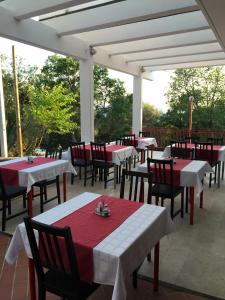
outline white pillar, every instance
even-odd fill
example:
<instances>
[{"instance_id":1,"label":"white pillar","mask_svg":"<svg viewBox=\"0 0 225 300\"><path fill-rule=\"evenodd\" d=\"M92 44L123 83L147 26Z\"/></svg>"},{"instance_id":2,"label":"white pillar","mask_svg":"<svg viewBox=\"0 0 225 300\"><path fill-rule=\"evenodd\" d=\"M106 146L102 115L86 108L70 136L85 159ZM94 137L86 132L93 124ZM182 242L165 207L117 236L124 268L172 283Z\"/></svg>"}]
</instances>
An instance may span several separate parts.
<instances>
[{"instance_id":1,"label":"white pillar","mask_svg":"<svg viewBox=\"0 0 225 300\"><path fill-rule=\"evenodd\" d=\"M81 141L88 143L91 141L94 141L94 105L93 101L94 97L93 84L93 60L91 56L88 60L83 61L85 60L80 61L80 113L81 123L80 121L81 127Z\"/></svg>"},{"instance_id":2,"label":"white pillar","mask_svg":"<svg viewBox=\"0 0 225 300\"><path fill-rule=\"evenodd\" d=\"M139 133L139 131L142 131L142 75L138 75L140 76L134 76L133 85L133 103L132 122L132 133L136 134L137 136Z\"/></svg>"},{"instance_id":3,"label":"white pillar","mask_svg":"<svg viewBox=\"0 0 225 300\"><path fill-rule=\"evenodd\" d=\"M0 138L1 152L1 156L4 157L8 157L7 139L6 129L5 112L5 105L4 101L3 84L2 77L1 64L1 60L0 63Z\"/></svg>"}]
</instances>

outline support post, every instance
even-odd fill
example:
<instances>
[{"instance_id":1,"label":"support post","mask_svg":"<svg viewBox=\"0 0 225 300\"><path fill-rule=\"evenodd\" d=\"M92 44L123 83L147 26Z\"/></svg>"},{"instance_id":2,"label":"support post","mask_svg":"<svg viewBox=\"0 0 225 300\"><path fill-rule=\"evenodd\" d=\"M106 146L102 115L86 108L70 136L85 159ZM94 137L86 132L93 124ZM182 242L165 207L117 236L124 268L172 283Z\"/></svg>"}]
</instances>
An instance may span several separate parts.
<instances>
[{"instance_id":1,"label":"support post","mask_svg":"<svg viewBox=\"0 0 225 300\"><path fill-rule=\"evenodd\" d=\"M91 54L89 58L90 59L84 60L86 61L81 60L80 63L80 111L81 137L81 141L88 143L91 141L94 141L94 108L93 93L94 95L93 88L93 60Z\"/></svg>"},{"instance_id":2,"label":"support post","mask_svg":"<svg viewBox=\"0 0 225 300\"><path fill-rule=\"evenodd\" d=\"M193 103L194 97L192 96L189 97L188 110L188 135L190 139L189 141L191 144L192 140L191 141L192 134L192 115Z\"/></svg>"},{"instance_id":3,"label":"support post","mask_svg":"<svg viewBox=\"0 0 225 300\"><path fill-rule=\"evenodd\" d=\"M16 116L17 134L18 152L19 156L22 157L23 155L22 136L21 126L20 107L19 98L18 83L16 67L16 66L15 48L13 44L12 49L13 68L14 82L14 92L16 104Z\"/></svg>"},{"instance_id":4,"label":"support post","mask_svg":"<svg viewBox=\"0 0 225 300\"><path fill-rule=\"evenodd\" d=\"M134 76L133 85L133 102L132 121L132 133L138 135L140 130L141 132L142 130L142 76L141 74L138 76Z\"/></svg>"},{"instance_id":5,"label":"support post","mask_svg":"<svg viewBox=\"0 0 225 300\"><path fill-rule=\"evenodd\" d=\"M2 71L1 68L1 60L0 62L0 138L1 152L1 156L4 157L8 157L7 137L6 129L5 110L4 94L3 89Z\"/></svg>"}]
</instances>

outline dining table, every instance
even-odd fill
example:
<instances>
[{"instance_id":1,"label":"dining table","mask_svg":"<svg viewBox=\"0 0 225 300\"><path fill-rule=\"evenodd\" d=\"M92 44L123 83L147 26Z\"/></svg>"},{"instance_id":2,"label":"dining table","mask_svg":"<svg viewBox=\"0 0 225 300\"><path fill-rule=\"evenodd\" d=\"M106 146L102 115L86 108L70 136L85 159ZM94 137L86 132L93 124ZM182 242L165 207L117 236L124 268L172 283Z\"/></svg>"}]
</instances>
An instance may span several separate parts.
<instances>
[{"instance_id":1,"label":"dining table","mask_svg":"<svg viewBox=\"0 0 225 300\"><path fill-rule=\"evenodd\" d=\"M161 238L175 230L174 224L171 219L170 215L164 207L142 203L135 202L111 196L85 192L33 218L33 219L42 223L59 227L69 226L71 230L80 276L82 280L113 286L112 300L125 300L127 296L127 280L131 280L130 276L142 263L153 247L154 249L154 259L153 284L154 290L158 290L159 270L159 243ZM36 300L35 287L35 276L31 253L24 223L22 223L17 226L12 238L5 256L6 262L12 265L16 263L17 256L20 250L25 249L29 263L30 285L31 299ZM103 217L96 214L96 208L101 203L107 204L110 213L107 217Z\"/></svg>"},{"instance_id":2,"label":"dining table","mask_svg":"<svg viewBox=\"0 0 225 300\"><path fill-rule=\"evenodd\" d=\"M44 180L52 179L59 175L63 175L63 198L66 202L66 173L72 173L76 175L76 172L71 163L67 160L55 159L51 158L39 157L21 157L6 161L0 163L0 173L2 177L4 184L13 185L18 185L27 188L27 194L28 212L29 216L33 215L32 207L33 191L33 186L36 182Z\"/></svg>"},{"instance_id":3,"label":"dining table","mask_svg":"<svg viewBox=\"0 0 225 300\"><path fill-rule=\"evenodd\" d=\"M177 186L180 186L190 188L190 196L189 200L190 206L190 213L189 224L192 225L194 224L194 206L196 195L200 195L200 208L203 208L203 181L205 174L209 172L213 172L212 168L207 161L194 160L184 159L179 159L177 158L174 162L173 167L173 171L175 179ZM138 171L143 172L148 172L147 162L143 164L141 164L137 167Z\"/></svg>"}]
</instances>

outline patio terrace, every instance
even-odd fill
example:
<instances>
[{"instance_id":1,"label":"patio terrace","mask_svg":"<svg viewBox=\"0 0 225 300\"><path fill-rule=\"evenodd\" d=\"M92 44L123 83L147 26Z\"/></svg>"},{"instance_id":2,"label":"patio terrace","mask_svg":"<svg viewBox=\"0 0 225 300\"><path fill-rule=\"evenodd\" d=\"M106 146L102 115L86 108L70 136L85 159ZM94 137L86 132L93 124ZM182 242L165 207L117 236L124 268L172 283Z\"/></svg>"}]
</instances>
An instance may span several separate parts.
<instances>
[{"instance_id":1,"label":"patio terrace","mask_svg":"<svg viewBox=\"0 0 225 300\"><path fill-rule=\"evenodd\" d=\"M178 215L174 220L176 227L176 231L161 240L160 257L160 290L157 296L151 293L151 284L147 281L151 278L152 270L152 265L145 260L139 272L139 287L137 291L130 287L129 299L202 299L204 293L210 299L225 299L225 280L224 276L225 262L224 250L225 246L224 233L225 219L224 221L225 205L224 199L225 183L223 180L219 189L214 185L208 189L208 175L205 180L204 190L204 209L199 209L199 197L195 203L195 222L193 226L189 226L189 219L186 213L183 221ZM9 295L3 299L26 299L25 296L17 297L21 293L27 293L27 273L23 271L26 266L26 260L23 252L19 258L15 269L4 264L2 264L5 250L9 242L9 238L0 233L1 249L1 264L2 268L0 288L1 292ZM120 185L114 190L112 184L109 184L108 188L104 190L102 182L98 182L92 187L89 180L85 189L82 182L76 177L74 185L71 185L69 175L68 177L68 199L69 199L85 191L118 196ZM17 224L22 221L22 216L7 222L7 232L12 234ZM110 299L111 291L111 287L104 287L95 299ZM36 197L33 203L34 211L34 215L39 214L39 199ZM190 296L183 291L194 291L195 296ZM57 204L53 201L48 204L45 209ZM16 291L11 294L11 288ZM18 277L22 270L23 275ZM159 156L159 151L154 153Z\"/></svg>"}]
</instances>

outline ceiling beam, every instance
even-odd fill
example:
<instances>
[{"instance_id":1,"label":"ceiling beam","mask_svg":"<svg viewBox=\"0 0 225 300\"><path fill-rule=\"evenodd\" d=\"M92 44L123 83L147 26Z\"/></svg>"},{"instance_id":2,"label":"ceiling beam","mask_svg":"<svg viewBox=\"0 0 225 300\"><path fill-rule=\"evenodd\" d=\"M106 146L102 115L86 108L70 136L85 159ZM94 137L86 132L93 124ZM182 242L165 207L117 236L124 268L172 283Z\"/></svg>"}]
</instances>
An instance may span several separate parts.
<instances>
[{"instance_id":1,"label":"ceiling beam","mask_svg":"<svg viewBox=\"0 0 225 300\"><path fill-rule=\"evenodd\" d=\"M92 31L114 27L125 25L157 19L176 15L191 12L199 11L199 7L197 5L175 9L146 14L146 9L143 5L143 9L141 12L137 11L138 8L142 10L142 6L138 3L136 3L137 7L132 10L132 17L127 16L129 15L126 8L122 11L118 12L119 6L113 5L115 6L107 7L105 11L102 16L100 9L96 10L96 13L102 17L98 18L94 23L91 18L87 18L86 22L79 22L79 19L83 20L85 16L79 15L75 15L65 16L64 21L69 25L64 26L64 30L58 32L59 36L69 35ZM79 25L83 23L83 26Z\"/></svg>"},{"instance_id":2,"label":"ceiling beam","mask_svg":"<svg viewBox=\"0 0 225 300\"><path fill-rule=\"evenodd\" d=\"M225 25L224 13L225 11L225 1L221 0L212 0L214 1L206 0L197 0L197 2L200 8L208 22L219 42L221 46L224 50L225 52L225 29L224 31Z\"/></svg>"},{"instance_id":3,"label":"ceiling beam","mask_svg":"<svg viewBox=\"0 0 225 300\"><path fill-rule=\"evenodd\" d=\"M211 54L224 53L224 51L222 50L218 51L213 50L209 51L201 52L197 53L181 54L165 56L160 56L152 58L143 58L130 60L126 60L127 63L130 63L144 61L149 61L159 59L175 58L180 57L186 57L198 55Z\"/></svg>"},{"instance_id":4,"label":"ceiling beam","mask_svg":"<svg viewBox=\"0 0 225 300\"><path fill-rule=\"evenodd\" d=\"M210 29L210 27L208 26L203 26L201 27L192 28L190 29L178 30L167 32L156 34L147 35L143 36L142 35L134 37L121 40L116 40L104 42L98 43L94 43L90 46L94 47L98 47L106 45L116 44L129 42L153 38L167 36L178 34L182 34L184 33L200 31L208 29Z\"/></svg>"},{"instance_id":5,"label":"ceiling beam","mask_svg":"<svg viewBox=\"0 0 225 300\"><path fill-rule=\"evenodd\" d=\"M87 60L90 54L89 46L78 38L70 37L63 37L59 38L56 33L53 29L39 22L37 22L31 19L22 21L16 21L11 11L0 7L0 36L3 37L20 42L33 46L64 55L73 57L80 60ZM109 58L109 54L104 51L99 49L96 54L93 58L95 63L107 67L126 73L136 76L140 73L140 68L135 64L131 66L126 63L125 59L121 57L117 57L113 59Z\"/></svg>"},{"instance_id":6,"label":"ceiling beam","mask_svg":"<svg viewBox=\"0 0 225 300\"><path fill-rule=\"evenodd\" d=\"M171 66L175 65L190 64L190 65L194 63L203 62L211 62L220 61L224 61L225 64L225 58L224 60L220 58L221 59L216 58L218 59L201 59L190 61L177 62L171 63L167 64L169 63L163 64L164 63L160 64L147 65L143 65L144 68L158 67L163 66Z\"/></svg>"},{"instance_id":7,"label":"ceiling beam","mask_svg":"<svg viewBox=\"0 0 225 300\"><path fill-rule=\"evenodd\" d=\"M66 37L59 38L56 33L55 30L39 22L30 19L22 21L16 21L14 17L10 11L4 8L0 8L0 36L13 40L24 43L47 50L66 55L69 55L77 58L78 59L86 59L88 46L84 42L79 39Z\"/></svg>"},{"instance_id":8,"label":"ceiling beam","mask_svg":"<svg viewBox=\"0 0 225 300\"><path fill-rule=\"evenodd\" d=\"M96 0L41 0L36 1L26 0L22 0L18 1L12 0L8 0L5 5L5 8L12 9L15 13L15 17L17 20L21 20L30 18L44 14L50 13L59 10L69 8L69 7L78 5L95 1Z\"/></svg>"},{"instance_id":9,"label":"ceiling beam","mask_svg":"<svg viewBox=\"0 0 225 300\"><path fill-rule=\"evenodd\" d=\"M172 49L181 48L189 46L207 45L218 43L217 42L216 38L215 40L209 41L198 42L190 43L184 43L179 45L167 46L158 47L154 48L142 49L138 50L134 50L120 51L111 53L110 56L115 56L127 54L127 55L131 54L140 53L148 52L160 50Z\"/></svg>"}]
</instances>

